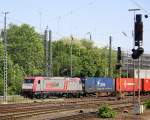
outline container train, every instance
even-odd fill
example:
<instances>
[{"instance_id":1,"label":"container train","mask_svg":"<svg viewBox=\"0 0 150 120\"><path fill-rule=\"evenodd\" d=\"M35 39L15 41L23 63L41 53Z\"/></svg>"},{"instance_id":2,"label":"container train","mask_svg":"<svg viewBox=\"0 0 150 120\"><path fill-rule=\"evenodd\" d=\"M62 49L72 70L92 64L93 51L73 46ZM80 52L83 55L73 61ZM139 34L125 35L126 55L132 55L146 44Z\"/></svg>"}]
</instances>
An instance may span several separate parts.
<instances>
[{"instance_id":1,"label":"container train","mask_svg":"<svg viewBox=\"0 0 150 120\"><path fill-rule=\"evenodd\" d=\"M52 96L63 97L63 96L68 97L82 97L90 95L93 95L97 93L106 93L110 95L114 95L119 92L126 93L133 93L133 91L137 92L139 88L138 85L138 79L134 78L116 78L116 79L105 77L92 77L82 78L74 77L76 78L58 77L26 77L22 85L22 95L26 97L35 98L47 98ZM141 93L149 93L150 91L150 79L146 78L144 79L140 79L140 89Z\"/></svg>"}]
</instances>

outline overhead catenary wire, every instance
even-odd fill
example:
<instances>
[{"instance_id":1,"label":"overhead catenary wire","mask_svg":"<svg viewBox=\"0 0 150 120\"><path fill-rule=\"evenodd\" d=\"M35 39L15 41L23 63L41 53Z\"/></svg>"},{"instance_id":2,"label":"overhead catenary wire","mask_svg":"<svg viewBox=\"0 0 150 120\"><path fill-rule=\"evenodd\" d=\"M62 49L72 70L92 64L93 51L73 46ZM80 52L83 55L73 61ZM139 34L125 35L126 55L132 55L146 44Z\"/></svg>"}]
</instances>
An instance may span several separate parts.
<instances>
[{"instance_id":1,"label":"overhead catenary wire","mask_svg":"<svg viewBox=\"0 0 150 120\"><path fill-rule=\"evenodd\" d=\"M60 18L62 18L62 19L69 16L78 11L79 11L85 7L83 7L79 6L79 7L73 10L71 10L68 12L64 14L53 18L47 21L51 22ZM86 4L89 5L93 5L96 0L92 0L94 1L90 1Z\"/></svg>"},{"instance_id":2,"label":"overhead catenary wire","mask_svg":"<svg viewBox=\"0 0 150 120\"><path fill-rule=\"evenodd\" d=\"M61 18L62 19L67 16L69 16L75 13L76 12L82 10L80 9L84 9L84 7L78 6L80 7L73 9L75 10L71 10L63 15L61 15L50 20L49 23L51 20L55 20L59 18L60 19ZM7 18L10 19L11 19L20 23L26 23L26 22L15 18L9 17ZM96 0L91 0L93 1L88 1L86 5L90 6L94 4ZM139 5L140 8L143 8L143 11L144 9L147 13L149 11L146 10L141 6L136 2L134 1L136 0L132 0L130 1L134 2L138 5ZM39 25L38 27L36 26L32 26L35 27L37 29L39 29ZM57 33L57 35L60 35L60 34ZM109 35L109 33L104 33L107 34ZM56 31L59 32L59 31L60 30ZM59 25L59 27L58 30L60 27ZM103 34L102 32L101 34ZM115 34L114 32L113 34ZM84 6L85 6L85 5L84 4ZM60 21L59 20L59 22L60 22ZM41 26L41 25L40 24L40 26ZM125 30L125 32L126 32L126 31ZM118 31L118 33L119 33L119 32ZM72 34L72 33L71 32L71 34ZM98 32L98 34L99 34L99 33ZM111 32L111 34L112 34L112 33ZM93 33L93 35L94 35L94 34ZM63 35L61 35L61 36L62 36Z\"/></svg>"},{"instance_id":3,"label":"overhead catenary wire","mask_svg":"<svg viewBox=\"0 0 150 120\"><path fill-rule=\"evenodd\" d=\"M7 19L12 20L21 24L29 24L30 25L28 22L24 21L21 20L17 18L18 19L11 17L7 17ZM32 25L35 29L40 30L38 26L36 26Z\"/></svg>"},{"instance_id":4,"label":"overhead catenary wire","mask_svg":"<svg viewBox=\"0 0 150 120\"><path fill-rule=\"evenodd\" d=\"M72 16L73 14L76 13L77 11L81 11L81 9L84 9L85 7L82 6L82 7L80 6L79 7L72 10L69 10L70 11L62 15L59 15L59 16L53 18L52 19L48 20L48 22L51 22L54 21L54 22L57 21L57 33L59 35L59 32L60 32L60 20L63 20L65 17ZM93 5L96 0L88 1L88 3L86 5L90 6ZM71 31L71 33L70 34L74 34L72 33L72 25L71 26L70 28L71 30L70 31ZM72 22L72 20L70 20ZM72 24L72 23L71 23ZM50 26L50 25L49 25Z\"/></svg>"},{"instance_id":5,"label":"overhead catenary wire","mask_svg":"<svg viewBox=\"0 0 150 120\"><path fill-rule=\"evenodd\" d=\"M68 16L73 14L73 13L78 11L82 9L83 9L83 7L79 7L79 8L72 10L71 10L63 15L59 15L58 17L53 18L47 22L50 22L54 20L58 20L57 21L59 25L60 22L60 19L62 19ZM12 17L8 17L8 19L15 21L22 24L27 23L28 25L28 22L26 21L19 20L17 17L17 19ZM32 26L35 28L40 30L41 33L41 25L42 27L41 23L42 25L41 20L41 12L39 13L40 15L40 28L36 26ZM90 5L94 4L94 2L95 0L93 1L91 1L87 4ZM57 28L57 35L59 35L58 31L59 33L59 27L60 27L58 24ZM62 36L62 35L61 34L61 36Z\"/></svg>"},{"instance_id":6,"label":"overhead catenary wire","mask_svg":"<svg viewBox=\"0 0 150 120\"><path fill-rule=\"evenodd\" d=\"M150 15L150 12L143 8L139 3L134 0L130 0L130 1L142 10L149 15Z\"/></svg>"}]
</instances>

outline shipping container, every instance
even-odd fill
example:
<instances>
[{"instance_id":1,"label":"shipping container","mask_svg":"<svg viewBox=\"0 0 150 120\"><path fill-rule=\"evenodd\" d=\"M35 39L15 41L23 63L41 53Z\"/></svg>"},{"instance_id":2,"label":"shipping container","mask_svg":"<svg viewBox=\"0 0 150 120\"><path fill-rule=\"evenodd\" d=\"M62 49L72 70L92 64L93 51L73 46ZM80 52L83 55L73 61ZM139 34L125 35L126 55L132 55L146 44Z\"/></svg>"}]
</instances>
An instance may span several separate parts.
<instances>
[{"instance_id":1,"label":"shipping container","mask_svg":"<svg viewBox=\"0 0 150 120\"><path fill-rule=\"evenodd\" d=\"M85 90L87 93L98 92L110 92L115 91L115 80L113 78L101 77L89 77L85 79Z\"/></svg>"},{"instance_id":2,"label":"shipping container","mask_svg":"<svg viewBox=\"0 0 150 120\"><path fill-rule=\"evenodd\" d=\"M115 91L115 80L112 78L101 77L97 77L96 80L96 91L104 92L102 91L107 92L111 92Z\"/></svg>"},{"instance_id":3,"label":"shipping container","mask_svg":"<svg viewBox=\"0 0 150 120\"><path fill-rule=\"evenodd\" d=\"M138 79L136 78L117 78L116 81L116 91L128 92L132 92L135 91L133 90L138 91ZM142 82L140 79L140 91L142 88ZM135 84L134 82L135 80Z\"/></svg>"},{"instance_id":4,"label":"shipping container","mask_svg":"<svg viewBox=\"0 0 150 120\"><path fill-rule=\"evenodd\" d=\"M84 87L85 85L85 92L89 93L93 93L96 92L95 83L96 79L95 81L96 78L94 77L87 77L89 78L85 78L84 85L85 83Z\"/></svg>"},{"instance_id":5,"label":"shipping container","mask_svg":"<svg viewBox=\"0 0 150 120\"><path fill-rule=\"evenodd\" d=\"M142 79L142 90L145 92L150 92L150 78L144 78L146 79Z\"/></svg>"},{"instance_id":6,"label":"shipping container","mask_svg":"<svg viewBox=\"0 0 150 120\"><path fill-rule=\"evenodd\" d=\"M141 69L140 72L139 77L142 78L150 78L150 70L145 70ZM136 78L138 78L138 70L134 70L135 79Z\"/></svg>"}]
</instances>

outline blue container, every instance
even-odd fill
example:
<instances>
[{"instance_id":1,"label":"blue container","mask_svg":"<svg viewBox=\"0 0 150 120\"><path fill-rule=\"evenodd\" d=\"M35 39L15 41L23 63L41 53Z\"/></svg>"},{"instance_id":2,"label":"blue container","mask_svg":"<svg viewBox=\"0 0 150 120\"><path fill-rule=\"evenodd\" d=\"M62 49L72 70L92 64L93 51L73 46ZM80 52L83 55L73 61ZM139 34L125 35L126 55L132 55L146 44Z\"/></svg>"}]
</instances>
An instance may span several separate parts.
<instances>
[{"instance_id":1,"label":"blue container","mask_svg":"<svg viewBox=\"0 0 150 120\"><path fill-rule=\"evenodd\" d=\"M97 77L95 80L95 85L96 91L102 92L100 91L107 92L111 92L115 91L115 80L113 78L101 77Z\"/></svg>"},{"instance_id":2,"label":"blue container","mask_svg":"<svg viewBox=\"0 0 150 120\"><path fill-rule=\"evenodd\" d=\"M90 93L96 92L96 85L95 87L96 78L94 77L87 77L89 78L85 78L85 92Z\"/></svg>"},{"instance_id":3,"label":"blue container","mask_svg":"<svg viewBox=\"0 0 150 120\"><path fill-rule=\"evenodd\" d=\"M103 77L89 77L85 79L85 90L87 93L100 92L111 92L115 91L115 80L113 78Z\"/></svg>"}]
</instances>

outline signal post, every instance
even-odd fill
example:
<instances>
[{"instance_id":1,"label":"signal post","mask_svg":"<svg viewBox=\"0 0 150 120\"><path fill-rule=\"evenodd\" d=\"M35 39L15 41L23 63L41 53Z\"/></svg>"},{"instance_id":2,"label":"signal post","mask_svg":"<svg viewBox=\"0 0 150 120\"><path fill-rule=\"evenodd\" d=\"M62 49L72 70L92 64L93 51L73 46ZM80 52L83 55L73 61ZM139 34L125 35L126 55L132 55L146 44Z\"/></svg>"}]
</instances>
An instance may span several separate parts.
<instances>
[{"instance_id":1,"label":"signal post","mask_svg":"<svg viewBox=\"0 0 150 120\"><path fill-rule=\"evenodd\" d=\"M119 74L119 93L116 93L119 95L117 96L119 100L120 99L124 96L122 96L121 87L121 65L122 67L121 62L122 57L121 52L121 47L118 47L117 56L117 60L116 69Z\"/></svg>"},{"instance_id":2,"label":"signal post","mask_svg":"<svg viewBox=\"0 0 150 120\"><path fill-rule=\"evenodd\" d=\"M136 14L134 22L134 48L132 50L133 54L132 52L132 57L135 61L136 58L138 61L138 101L135 102L134 100L134 113L137 114L142 114L143 112L143 105L141 105L140 98L141 83L139 82L141 82L140 79L140 57L144 52L144 50L142 46L143 44L143 28L142 15L140 14Z\"/></svg>"}]
</instances>

